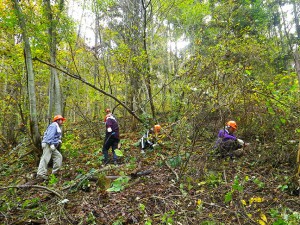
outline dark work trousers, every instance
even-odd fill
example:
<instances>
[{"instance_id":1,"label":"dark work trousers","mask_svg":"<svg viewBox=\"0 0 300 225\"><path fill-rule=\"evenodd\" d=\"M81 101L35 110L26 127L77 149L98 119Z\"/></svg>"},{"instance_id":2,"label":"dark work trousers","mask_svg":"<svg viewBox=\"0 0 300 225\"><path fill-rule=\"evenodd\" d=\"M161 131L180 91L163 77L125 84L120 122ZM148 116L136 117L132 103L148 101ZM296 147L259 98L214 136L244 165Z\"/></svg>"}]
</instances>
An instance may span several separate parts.
<instances>
[{"instance_id":1,"label":"dark work trousers","mask_svg":"<svg viewBox=\"0 0 300 225\"><path fill-rule=\"evenodd\" d=\"M232 140L228 139L230 140L222 141L219 145L219 150L222 157L228 156L232 156L233 152L234 151L242 147L238 142L237 140Z\"/></svg>"},{"instance_id":2,"label":"dark work trousers","mask_svg":"<svg viewBox=\"0 0 300 225\"><path fill-rule=\"evenodd\" d=\"M152 150L153 146L152 148L153 144L153 143L147 140L143 140L143 138L140 142L140 148L141 150L145 150L145 149L150 147Z\"/></svg>"},{"instance_id":3,"label":"dark work trousers","mask_svg":"<svg viewBox=\"0 0 300 225\"><path fill-rule=\"evenodd\" d=\"M108 151L110 148L110 147L112 148L113 156L113 160L116 161L117 161L117 155L115 153L115 149L119 148L118 147L119 139L116 138L110 135L109 135L105 137L104 145L103 146L102 152L104 156L104 162L107 163L109 161L108 156Z\"/></svg>"}]
</instances>

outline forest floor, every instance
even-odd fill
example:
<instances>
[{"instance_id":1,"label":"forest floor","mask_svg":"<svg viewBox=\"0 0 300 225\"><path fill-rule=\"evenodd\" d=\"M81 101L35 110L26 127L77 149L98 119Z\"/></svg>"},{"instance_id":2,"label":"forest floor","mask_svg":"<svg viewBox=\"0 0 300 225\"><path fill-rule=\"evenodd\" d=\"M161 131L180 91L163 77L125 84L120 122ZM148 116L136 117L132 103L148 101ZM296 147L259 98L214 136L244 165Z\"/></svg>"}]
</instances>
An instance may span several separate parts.
<instances>
[{"instance_id":1,"label":"forest floor","mask_svg":"<svg viewBox=\"0 0 300 225\"><path fill-rule=\"evenodd\" d=\"M138 140L136 134L127 134L122 137L123 141L121 150L125 153L119 165L102 165L101 156L101 141L91 138L68 136L64 142L62 153L64 157L62 172L58 177L52 176L49 181L45 181L41 183L33 183L37 167L35 159L30 155L25 156L21 151L28 152L28 147L24 147L14 150L1 152L0 185L0 224L111 224L115 225L128 224L201 224L205 225L226 224L275 224L300 224L300 205L299 190L292 177L295 172L295 163L288 160L280 159L263 153L267 151L271 145L252 143L248 148L245 155L237 159L219 158L211 153L211 143L202 142L199 146L194 146L192 150L184 152L163 144L157 149L149 151L143 156L135 144ZM294 144L291 148L296 148Z\"/></svg>"}]
</instances>

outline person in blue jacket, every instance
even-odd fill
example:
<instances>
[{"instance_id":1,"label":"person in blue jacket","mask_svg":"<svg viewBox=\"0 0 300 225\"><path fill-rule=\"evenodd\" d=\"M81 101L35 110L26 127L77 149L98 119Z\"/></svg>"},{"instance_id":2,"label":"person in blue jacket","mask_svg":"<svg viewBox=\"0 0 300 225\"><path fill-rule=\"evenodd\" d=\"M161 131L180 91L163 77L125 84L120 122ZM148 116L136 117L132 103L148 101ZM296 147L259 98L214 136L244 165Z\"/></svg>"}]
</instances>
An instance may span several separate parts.
<instances>
[{"instance_id":1,"label":"person in blue jacket","mask_svg":"<svg viewBox=\"0 0 300 225\"><path fill-rule=\"evenodd\" d=\"M48 179L47 172L47 170L48 164L51 158L53 159L53 167L52 174L57 174L62 165L62 156L60 152L59 151L60 146L62 142L61 140L62 136L61 126L66 119L60 115L56 115L53 120L53 122L49 125L44 134L42 142L43 155L41 157L37 173L37 179L46 180Z\"/></svg>"},{"instance_id":2,"label":"person in blue jacket","mask_svg":"<svg viewBox=\"0 0 300 225\"><path fill-rule=\"evenodd\" d=\"M237 156L241 156L243 153L242 148L245 147L245 142L240 139L237 138L234 134L234 133L237 129L237 125L235 121L228 121L223 129L220 130L218 134L218 139L217 139L215 147L222 157L231 156L229 157Z\"/></svg>"},{"instance_id":3,"label":"person in blue jacket","mask_svg":"<svg viewBox=\"0 0 300 225\"><path fill-rule=\"evenodd\" d=\"M105 118L106 133L103 146L102 151L104 158L104 164L108 164L109 163L108 150L112 147L113 159L114 164L117 164L118 157L117 156L115 152L115 151L118 147L118 146L120 139L119 131L119 127L118 123L116 119L109 109L107 109L105 110L107 114Z\"/></svg>"}]
</instances>

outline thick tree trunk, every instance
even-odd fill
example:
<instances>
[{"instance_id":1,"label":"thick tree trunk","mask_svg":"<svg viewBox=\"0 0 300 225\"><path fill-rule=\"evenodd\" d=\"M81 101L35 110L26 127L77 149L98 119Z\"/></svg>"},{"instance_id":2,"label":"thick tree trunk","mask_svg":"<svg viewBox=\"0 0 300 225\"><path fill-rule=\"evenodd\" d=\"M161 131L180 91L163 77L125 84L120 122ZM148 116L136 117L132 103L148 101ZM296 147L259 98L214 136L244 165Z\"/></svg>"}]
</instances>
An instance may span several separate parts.
<instances>
[{"instance_id":1,"label":"thick tree trunk","mask_svg":"<svg viewBox=\"0 0 300 225\"><path fill-rule=\"evenodd\" d=\"M30 126L31 136L33 141L33 145L37 147L36 152L39 153L37 150L41 148L40 146L41 138L40 140L40 135L38 127L37 115L36 106L36 98L35 87L34 74L32 58L31 54L31 50L29 42L29 39L27 35L26 25L25 21L24 16L18 2L18 0L12 0L14 7L15 13L19 21L19 24L22 32L22 36L24 43L25 60L27 73L28 91L29 100L30 112Z\"/></svg>"}]
</instances>

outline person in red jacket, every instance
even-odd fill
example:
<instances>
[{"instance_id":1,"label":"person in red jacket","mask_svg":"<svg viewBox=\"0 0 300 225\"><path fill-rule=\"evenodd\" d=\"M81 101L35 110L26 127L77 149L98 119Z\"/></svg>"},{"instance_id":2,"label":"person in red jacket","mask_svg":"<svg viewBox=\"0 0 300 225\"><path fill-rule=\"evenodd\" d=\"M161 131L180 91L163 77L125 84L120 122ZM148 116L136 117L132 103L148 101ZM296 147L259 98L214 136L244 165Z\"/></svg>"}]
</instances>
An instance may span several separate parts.
<instances>
[{"instance_id":1,"label":"person in red jacket","mask_svg":"<svg viewBox=\"0 0 300 225\"><path fill-rule=\"evenodd\" d=\"M107 114L104 120L106 128L106 133L105 137L102 151L104 158L104 164L108 164L109 162L108 151L111 147L112 148L113 158L114 164L117 164L117 160L118 158L116 154L115 155L115 151L118 147L118 146L120 139L119 130L119 126L117 121L113 114L111 113L110 109L107 109L105 110Z\"/></svg>"}]
</instances>

